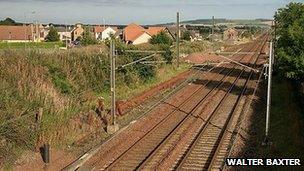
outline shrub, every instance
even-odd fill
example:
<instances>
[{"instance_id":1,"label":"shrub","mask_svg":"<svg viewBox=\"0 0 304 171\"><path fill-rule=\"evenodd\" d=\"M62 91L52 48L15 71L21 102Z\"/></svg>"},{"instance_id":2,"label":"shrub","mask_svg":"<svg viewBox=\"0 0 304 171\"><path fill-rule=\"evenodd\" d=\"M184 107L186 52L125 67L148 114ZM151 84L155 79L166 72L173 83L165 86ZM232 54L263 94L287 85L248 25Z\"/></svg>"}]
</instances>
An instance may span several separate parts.
<instances>
[{"instance_id":1,"label":"shrub","mask_svg":"<svg viewBox=\"0 0 304 171\"><path fill-rule=\"evenodd\" d=\"M190 30L189 32L188 30L184 32L181 38L182 39L188 41L192 40L191 39L191 35Z\"/></svg>"},{"instance_id":2,"label":"shrub","mask_svg":"<svg viewBox=\"0 0 304 171\"><path fill-rule=\"evenodd\" d=\"M51 42L55 42L60 40L59 35L57 30L52 26L51 28L50 26L50 30L47 36L46 37L46 41Z\"/></svg>"},{"instance_id":3,"label":"shrub","mask_svg":"<svg viewBox=\"0 0 304 171\"><path fill-rule=\"evenodd\" d=\"M172 45L172 40L166 33L162 31L163 32L161 32L156 35L152 36L151 40L150 38L150 43L153 44L159 44Z\"/></svg>"},{"instance_id":4,"label":"shrub","mask_svg":"<svg viewBox=\"0 0 304 171\"><path fill-rule=\"evenodd\" d=\"M97 40L95 38L90 32L89 28L85 28L83 35L80 39L81 44L85 46L90 45L97 44Z\"/></svg>"},{"instance_id":5,"label":"shrub","mask_svg":"<svg viewBox=\"0 0 304 171\"><path fill-rule=\"evenodd\" d=\"M291 79L303 81L304 79L304 45L303 47L304 41L304 3L290 3L287 7L279 9L278 13L275 17L277 24L277 31L279 38L277 44L276 52L278 59L278 68L286 77Z\"/></svg>"}]
</instances>

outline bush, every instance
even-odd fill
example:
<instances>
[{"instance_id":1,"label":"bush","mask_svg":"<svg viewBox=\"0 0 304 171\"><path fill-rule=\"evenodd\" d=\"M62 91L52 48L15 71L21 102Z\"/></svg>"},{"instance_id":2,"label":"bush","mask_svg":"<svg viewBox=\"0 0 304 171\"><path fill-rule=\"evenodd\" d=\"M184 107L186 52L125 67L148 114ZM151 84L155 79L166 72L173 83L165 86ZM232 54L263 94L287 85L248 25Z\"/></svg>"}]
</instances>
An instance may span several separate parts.
<instances>
[{"instance_id":1,"label":"bush","mask_svg":"<svg viewBox=\"0 0 304 171\"><path fill-rule=\"evenodd\" d=\"M188 41L192 40L191 39L191 35L190 30L189 32L188 30L184 32L181 38L182 39Z\"/></svg>"},{"instance_id":2,"label":"bush","mask_svg":"<svg viewBox=\"0 0 304 171\"><path fill-rule=\"evenodd\" d=\"M151 40L150 38L150 43L153 44L159 44L172 45L172 41L170 37L164 32L163 31L161 32L156 35L152 36Z\"/></svg>"},{"instance_id":3,"label":"bush","mask_svg":"<svg viewBox=\"0 0 304 171\"><path fill-rule=\"evenodd\" d=\"M275 17L277 24L277 33L279 38L276 47L276 51L278 62L278 67L280 72L284 74L288 78L301 81L304 81L304 45L303 47L304 41L304 3L290 3L287 7L279 9L278 13Z\"/></svg>"},{"instance_id":4,"label":"bush","mask_svg":"<svg viewBox=\"0 0 304 171\"><path fill-rule=\"evenodd\" d=\"M167 64L172 64L173 56L171 49L170 51L170 46L168 45L160 45L160 49L163 51L164 51L166 52L162 54L163 57Z\"/></svg>"},{"instance_id":5,"label":"bush","mask_svg":"<svg viewBox=\"0 0 304 171\"><path fill-rule=\"evenodd\" d=\"M46 41L51 42L55 42L60 40L60 38L57 30L52 26L51 28L50 26L50 30L47 36L46 37Z\"/></svg>"},{"instance_id":6,"label":"bush","mask_svg":"<svg viewBox=\"0 0 304 171\"><path fill-rule=\"evenodd\" d=\"M82 37L80 39L81 44L85 46L90 45L97 44L97 41L94 36L90 33L89 28L85 28L85 30Z\"/></svg>"}]
</instances>

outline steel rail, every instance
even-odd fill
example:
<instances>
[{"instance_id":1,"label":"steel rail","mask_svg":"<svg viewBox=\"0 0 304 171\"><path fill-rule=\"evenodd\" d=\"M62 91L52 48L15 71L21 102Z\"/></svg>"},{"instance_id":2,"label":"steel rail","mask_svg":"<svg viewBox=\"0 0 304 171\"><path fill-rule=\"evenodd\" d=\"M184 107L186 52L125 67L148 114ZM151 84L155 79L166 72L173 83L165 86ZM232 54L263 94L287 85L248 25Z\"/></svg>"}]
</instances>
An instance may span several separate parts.
<instances>
[{"instance_id":1,"label":"steel rail","mask_svg":"<svg viewBox=\"0 0 304 171\"><path fill-rule=\"evenodd\" d=\"M188 119L191 117L192 113L189 113L174 129L170 132L159 145L147 156L146 159L141 162L136 169L137 170L142 170L149 161L150 158L154 156L157 151L163 147L166 143L171 137L175 131L176 130L180 129L187 120ZM233 70L233 68L230 68L230 72L224 76L226 80L228 78L230 74ZM225 83L223 82L222 82L219 84L211 90L208 94L210 93L216 88ZM217 91L212 97L216 95L220 91ZM246 57L244 56L241 60L242 60ZM223 77L222 81L224 79ZM200 114L202 112L201 110ZM238 52L237 54L239 55ZM206 99L205 96L204 98Z\"/></svg>"},{"instance_id":2,"label":"steel rail","mask_svg":"<svg viewBox=\"0 0 304 171\"><path fill-rule=\"evenodd\" d=\"M116 161L120 159L118 158L122 158L124 154L126 154L132 147L138 143L141 139L138 140L138 141L133 144L133 146L132 146L124 152L121 156L116 159ZM155 127L159 125L160 125L161 122L159 122L156 126L152 128L144 137L141 138L143 138L149 134L154 128L155 130ZM106 169L112 168L111 167L115 162L115 161L111 163ZM207 85L209 82L207 83L203 86L200 88L200 89ZM170 115L174 112L177 110L173 110L175 111L172 111ZM221 80L225 78L225 76L223 76ZM166 119L170 116L168 115L169 116L163 119ZM184 103L188 102L186 101L188 100L184 101ZM199 105L201 102L200 102L196 105ZM225 70L224 68L222 71ZM204 99L200 100L202 101ZM195 106L194 110L196 108ZM209 92L210 93L212 90ZM237 53L236 55L238 55Z\"/></svg>"},{"instance_id":3,"label":"steel rail","mask_svg":"<svg viewBox=\"0 0 304 171\"><path fill-rule=\"evenodd\" d=\"M180 84L178 88L175 89L166 96L161 100L155 104L146 112L138 119L140 119L146 114L150 112L156 107L162 104L172 95L184 87L184 85L190 81L192 79L190 78L189 78L184 81L184 82ZM158 125L171 114L175 111L173 111L169 113L168 116L167 116L161 120L152 128L146 133L149 133L154 127ZM106 168L110 167L113 163L131 148L133 147L131 147L128 149L116 159L111 163L107 166L106 167ZM202 88L203 87L197 88L187 99L191 98L194 94ZM198 75L201 71L202 70L198 70L192 75ZM185 103L188 101L186 100L182 102L178 107L180 107ZM207 71L209 72L217 67L214 67L210 69ZM141 140L139 140L135 142L134 145L139 141ZM93 165L95 165L94 163ZM203 74L204 76L204 73Z\"/></svg>"},{"instance_id":4,"label":"steel rail","mask_svg":"<svg viewBox=\"0 0 304 171\"><path fill-rule=\"evenodd\" d=\"M201 86L193 93L187 98L178 106L173 109L168 115L159 122L150 130L142 137L137 141L122 154L114 161L109 165L106 168L106 170L110 170L113 166L116 163L125 155L139 142L143 140L146 136L152 133L156 128L167 120L170 116L174 114L174 112L178 111L178 109L182 107L193 97L208 84L210 83L210 81L205 84ZM202 100L198 102L192 110L196 108L200 104ZM221 72L225 70L226 69L222 69Z\"/></svg>"},{"instance_id":5,"label":"steel rail","mask_svg":"<svg viewBox=\"0 0 304 171\"><path fill-rule=\"evenodd\" d=\"M190 154L191 149L196 145L200 138L205 132L207 128L207 126L215 116L214 114L216 113L219 108L220 105L219 104L207 120L206 124L203 127L195 140L191 145L189 149L187 150L186 154L178 164L176 168L177 170L180 169ZM235 85L236 84L234 84L229 88L231 88L224 97L221 101L221 102L226 99L228 96L229 92L231 92ZM242 75L245 70L245 66L236 80L234 83L239 80L240 76ZM234 111L234 109L238 103L238 99L233 108ZM229 117L233 115L230 112ZM257 61L259 56L258 56L255 61L255 62ZM256 55L254 55L250 58L252 58ZM247 78L246 81L247 82L249 78ZM243 86L246 87L246 85ZM223 103L219 103L221 104ZM250 60L251 62L251 59Z\"/></svg>"},{"instance_id":6,"label":"steel rail","mask_svg":"<svg viewBox=\"0 0 304 171\"><path fill-rule=\"evenodd\" d=\"M222 131L219 137L219 141L215 151L213 155L212 159L208 167L208 170L210 171L214 165L216 161L217 157L221 147L222 147L224 141L227 137L228 136L228 132L227 130L232 124L232 116L236 109L237 105L238 104L240 100L243 96L247 89L247 85L249 81L253 75L254 74L252 70L251 70L250 74L246 82L240 95L238 96L237 103L234 105L232 113L230 114L228 119L227 119ZM264 46L266 42L265 41L259 50L260 52ZM257 61L260 56L260 53L254 63L255 67Z\"/></svg>"},{"instance_id":7,"label":"steel rail","mask_svg":"<svg viewBox=\"0 0 304 171\"><path fill-rule=\"evenodd\" d=\"M166 144L166 141L168 141L176 130L177 130L184 126L184 124L187 120L188 119L192 116L192 112L191 112L183 119L181 123L179 123L161 143L161 144L158 145L156 149L152 151L150 155L146 157L146 159L140 163L139 167L135 170L140 170L149 162L149 158L153 156L157 151L158 150L162 148L162 146ZM214 93L215 89L217 89L217 91L213 95L212 97L216 96L220 90L219 87L223 85L224 84L223 79L222 79L220 83L209 92L202 102L204 102L211 93ZM227 79L233 71L233 68L231 68L230 72L224 76L224 79ZM218 104L219 105L221 104L221 100ZM230 92L226 92L226 94L228 93ZM202 112L203 111L199 112L202 113Z\"/></svg>"}]
</instances>

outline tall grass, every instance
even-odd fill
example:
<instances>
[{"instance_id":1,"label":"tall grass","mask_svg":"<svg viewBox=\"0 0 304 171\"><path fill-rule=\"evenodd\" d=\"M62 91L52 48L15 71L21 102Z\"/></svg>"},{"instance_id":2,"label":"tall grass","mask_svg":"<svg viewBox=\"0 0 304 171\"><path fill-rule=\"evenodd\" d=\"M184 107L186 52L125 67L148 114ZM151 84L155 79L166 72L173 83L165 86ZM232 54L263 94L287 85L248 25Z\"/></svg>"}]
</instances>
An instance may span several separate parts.
<instances>
[{"instance_id":1,"label":"tall grass","mask_svg":"<svg viewBox=\"0 0 304 171\"><path fill-rule=\"evenodd\" d=\"M109 103L110 69L110 61L108 55L108 51L106 46L94 46L64 51L41 49L10 49L2 50L0 54L0 157L0 161L8 161L12 162L20 153L24 149L33 150L38 137L41 133L47 137L64 125L72 118L83 112L94 109L98 97L103 96ZM138 93L177 73L183 70L176 70L171 66L162 64L152 65L137 64L117 71L117 90L119 99L125 99ZM117 66L140 58L148 54L137 54L125 53L117 57ZM35 115L41 107L44 112L41 127L37 129L37 123L35 123ZM166 76L157 74L158 68L164 68L169 71ZM160 59L161 55L154 58Z\"/></svg>"},{"instance_id":2,"label":"tall grass","mask_svg":"<svg viewBox=\"0 0 304 171\"><path fill-rule=\"evenodd\" d=\"M0 49L17 49L34 48L51 49L55 48L64 47L65 45L65 43L61 42L38 42L40 43L34 42L28 42L24 43L20 42L1 42L0 40Z\"/></svg>"}]
</instances>

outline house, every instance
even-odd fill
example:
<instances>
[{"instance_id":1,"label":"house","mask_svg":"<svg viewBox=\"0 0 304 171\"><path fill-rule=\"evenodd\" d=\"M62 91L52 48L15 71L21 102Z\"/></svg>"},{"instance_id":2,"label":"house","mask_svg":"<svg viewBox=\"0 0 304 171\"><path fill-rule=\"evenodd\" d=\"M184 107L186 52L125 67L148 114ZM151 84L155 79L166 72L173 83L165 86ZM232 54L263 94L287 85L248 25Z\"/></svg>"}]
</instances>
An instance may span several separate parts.
<instances>
[{"instance_id":1,"label":"house","mask_svg":"<svg viewBox=\"0 0 304 171\"><path fill-rule=\"evenodd\" d=\"M149 35L153 36L156 35L161 32L166 32L166 27L148 27L148 29L146 29L146 31Z\"/></svg>"},{"instance_id":2,"label":"house","mask_svg":"<svg viewBox=\"0 0 304 171\"><path fill-rule=\"evenodd\" d=\"M113 36L116 35L117 32L119 31L118 28L114 27L99 26L95 26L93 29L94 35L97 40L104 40L109 39L112 34Z\"/></svg>"},{"instance_id":3,"label":"house","mask_svg":"<svg viewBox=\"0 0 304 171\"><path fill-rule=\"evenodd\" d=\"M66 42L64 41L71 42L72 38L72 33L73 29L69 26L67 27L61 26L59 27L55 27L55 28L57 31L59 35L60 40Z\"/></svg>"},{"instance_id":4,"label":"house","mask_svg":"<svg viewBox=\"0 0 304 171\"><path fill-rule=\"evenodd\" d=\"M189 31L190 33L191 42L196 41L202 41L202 37L198 31L191 30Z\"/></svg>"},{"instance_id":5,"label":"house","mask_svg":"<svg viewBox=\"0 0 304 171\"><path fill-rule=\"evenodd\" d=\"M45 40L45 39L49 32L48 25L47 26L43 26L41 23L39 26L40 34L39 32L40 36L40 42L46 41Z\"/></svg>"},{"instance_id":6,"label":"house","mask_svg":"<svg viewBox=\"0 0 304 171\"><path fill-rule=\"evenodd\" d=\"M169 26L171 27L167 27L168 33L170 37L174 40L175 40L178 33L177 34L178 30L176 26ZM180 28L180 37L188 30L184 27L180 27L179 30Z\"/></svg>"},{"instance_id":7,"label":"house","mask_svg":"<svg viewBox=\"0 0 304 171\"><path fill-rule=\"evenodd\" d=\"M151 38L151 35L146 32L145 28L134 23L131 23L133 24L129 24L125 29L124 27L123 36L123 40L128 44L138 45L139 44L148 43Z\"/></svg>"},{"instance_id":8,"label":"house","mask_svg":"<svg viewBox=\"0 0 304 171\"><path fill-rule=\"evenodd\" d=\"M161 32L161 31L165 31L167 29L164 27L149 27L146 29L143 27L134 23L130 23L123 31L123 40L128 44L138 45L139 44L148 43L149 41L152 37L153 36Z\"/></svg>"},{"instance_id":9,"label":"house","mask_svg":"<svg viewBox=\"0 0 304 171\"><path fill-rule=\"evenodd\" d=\"M228 28L228 29L224 31L223 36L223 40L237 40L238 36L238 31L234 28Z\"/></svg>"},{"instance_id":10,"label":"house","mask_svg":"<svg viewBox=\"0 0 304 171\"><path fill-rule=\"evenodd\" d=\"M40 40L40 30L39 25L29 24L31 25L17 26L0 26L0 41L13 42L39 42Z\"/></svg>"},{"instance_id":11,"label":"house","mask_svg":"<svg viewBox=\"0 0 304 171\"><path fill-rule=\"evenodd\" d=\"M83 29L82 24L78 23L74 26L76 27L72 30L71 35L72 41L76 41L80 36L81 38L84 32L84 27Z\"/></svg>"}]
</instances>

